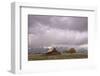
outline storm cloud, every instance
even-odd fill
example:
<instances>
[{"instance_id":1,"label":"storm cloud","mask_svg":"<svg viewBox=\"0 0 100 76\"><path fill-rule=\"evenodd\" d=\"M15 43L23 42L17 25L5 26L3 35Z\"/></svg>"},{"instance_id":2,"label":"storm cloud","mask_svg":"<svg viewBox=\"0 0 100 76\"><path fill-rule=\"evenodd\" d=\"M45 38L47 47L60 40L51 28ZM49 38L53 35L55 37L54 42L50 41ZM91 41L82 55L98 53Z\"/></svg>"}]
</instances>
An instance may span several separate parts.
<instances>
[{"instance_id":1,"label":"storm cloud","mask_svg":"<svg viewBox=\"0 0 100 76\"><path fill-rule=\"evenodd\" d=\"M28 15L28 43L30 48L39 47L49 46L56 45L56 46L59 45L67 45L65 46L70 45L70 46L73 45L80 45L87 44L88 42L88 18L86 17L82 17L66 16L47 16L43 15L45 16L41 15Z\"/></svg>"}]
</instances>

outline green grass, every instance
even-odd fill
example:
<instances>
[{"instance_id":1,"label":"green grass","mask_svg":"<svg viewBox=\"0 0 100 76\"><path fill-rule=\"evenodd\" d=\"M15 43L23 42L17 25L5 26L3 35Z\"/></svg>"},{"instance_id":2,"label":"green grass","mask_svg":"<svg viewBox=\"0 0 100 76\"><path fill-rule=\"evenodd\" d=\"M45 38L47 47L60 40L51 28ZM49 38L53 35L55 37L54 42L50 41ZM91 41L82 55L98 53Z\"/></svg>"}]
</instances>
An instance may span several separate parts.
<instances>
[{"instance_id":1,"label":"green grass","mask_svg":"<svg viewBox=\"0 0 100 76\"><path fill-rule=\"evenodd\" d=\"M36 54L28 55L28 59L29 61L38 60L48 60L61 59L75 59L88 58L88 55L87 54L79 53L72 53L74 54L68 53L64 53L60 55L50 55Z\"/></svg>"}]
</instances>

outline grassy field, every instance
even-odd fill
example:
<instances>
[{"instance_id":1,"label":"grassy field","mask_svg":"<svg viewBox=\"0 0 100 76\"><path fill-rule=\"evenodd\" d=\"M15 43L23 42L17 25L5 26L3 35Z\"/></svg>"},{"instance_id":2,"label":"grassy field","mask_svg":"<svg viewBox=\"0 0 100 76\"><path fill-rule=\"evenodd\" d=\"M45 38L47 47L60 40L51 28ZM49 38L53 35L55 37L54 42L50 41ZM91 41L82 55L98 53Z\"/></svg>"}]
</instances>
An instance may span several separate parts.
<instances>
[{"instance_id":1,"label":"grassy field","mask_svg":"<svg viewBox=\"0 0 100 76\"><path fill-rule=\"evenodd\" d=\"M29 61L38 60L48 60L61 59L75 59L88 58L88 55L83 53L72 53L74 54L68 53L64 53L60 55L51 55L37 54L28 54L28 59Z\"/></svg>"}]
</instances>

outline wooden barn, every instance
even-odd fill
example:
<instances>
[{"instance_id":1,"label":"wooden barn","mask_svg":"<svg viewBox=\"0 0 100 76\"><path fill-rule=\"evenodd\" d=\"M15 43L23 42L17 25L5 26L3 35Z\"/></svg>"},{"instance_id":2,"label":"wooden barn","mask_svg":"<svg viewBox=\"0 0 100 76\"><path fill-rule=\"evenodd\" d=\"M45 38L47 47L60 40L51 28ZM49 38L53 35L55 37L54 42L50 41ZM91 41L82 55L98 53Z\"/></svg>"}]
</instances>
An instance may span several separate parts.
<instances>
[{"instance_id":1,"label":"wooden barn","mask_svg":"<svg viewBox=\"0 0 100 76\"><path fill-rule=\"evenodd\" d=\"M48 55L60 55L61 53L56 50L57 49L52 47L50 48L49 48L47 53L45 54Z\"/></svg>"}]
</instances>

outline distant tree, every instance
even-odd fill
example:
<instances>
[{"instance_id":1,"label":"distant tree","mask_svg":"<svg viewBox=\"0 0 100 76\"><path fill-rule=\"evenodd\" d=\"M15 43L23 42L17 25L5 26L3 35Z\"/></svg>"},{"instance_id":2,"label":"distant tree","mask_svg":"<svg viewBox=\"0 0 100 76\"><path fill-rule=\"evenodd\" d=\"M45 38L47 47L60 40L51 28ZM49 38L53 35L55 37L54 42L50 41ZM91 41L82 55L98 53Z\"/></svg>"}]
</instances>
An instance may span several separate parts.
<instances>
[{"instance_id":1,"label":"distant tree","mask_svg":"<svg viewBox=\"0 0 100 76\"><path fill-rule=\"evenodd\" d=\"M76 53L76 50L74 48L70 48L68 52L68 53L72 53L70 54L75 53Z\"/></svg>"}]
</instances>

